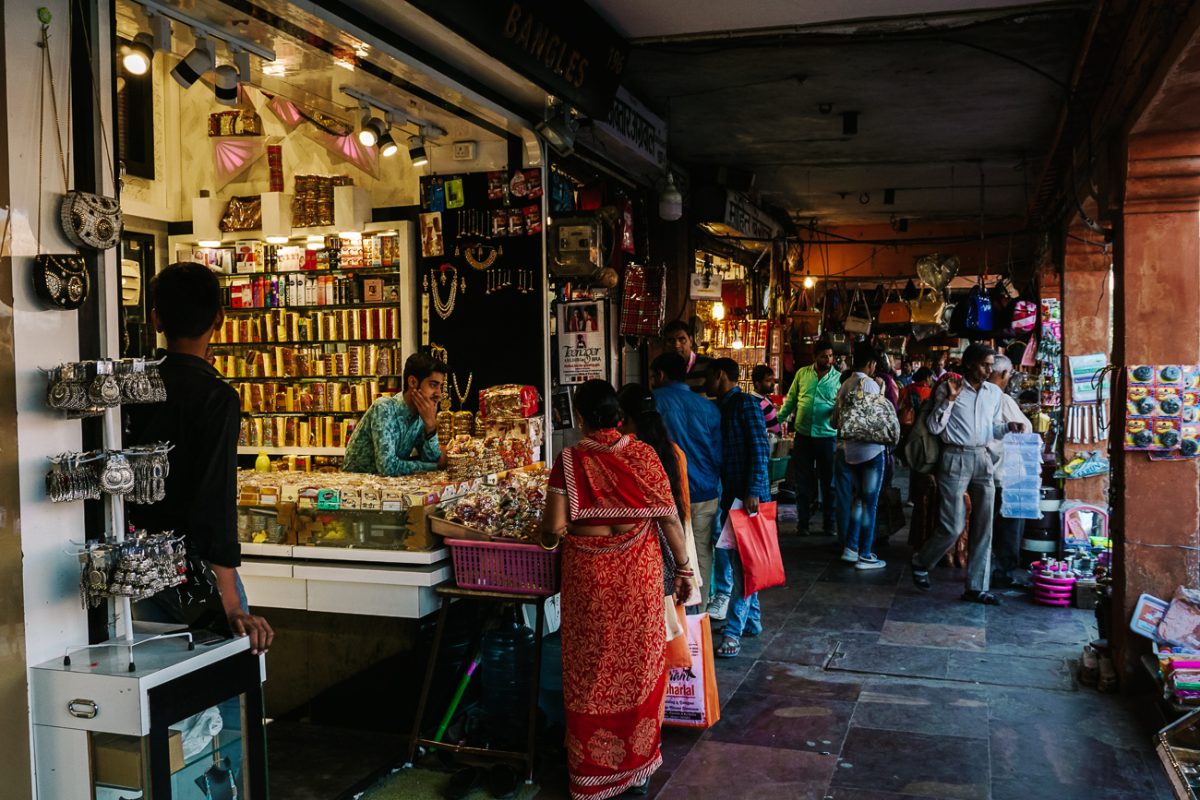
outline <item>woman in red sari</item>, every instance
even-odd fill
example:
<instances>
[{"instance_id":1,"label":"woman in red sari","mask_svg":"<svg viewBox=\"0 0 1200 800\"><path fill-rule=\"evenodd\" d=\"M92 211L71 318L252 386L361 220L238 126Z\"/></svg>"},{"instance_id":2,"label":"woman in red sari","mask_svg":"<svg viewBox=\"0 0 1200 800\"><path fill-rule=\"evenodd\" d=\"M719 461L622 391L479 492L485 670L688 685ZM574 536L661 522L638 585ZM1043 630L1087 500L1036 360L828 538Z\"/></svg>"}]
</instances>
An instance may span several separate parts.
<instances>
[{"instance_id":1,"label":"woman in red sari","mask_svg":"<svg viewBox=\"0 0 1200 800\"><path fill-rule=\"evenodd\" d=\"M671 488L657 453L649 446L616 430L622 416L614 388L596 379L577 387L574 399L576 423L585 435L580 443L562 451L551 472L543 532L563 537L561 632L567 731L566 743L572 800L604 800L629 791L643 793L651 775L661 766L660 735L668 673L665 664L662 555L657 535L660 526L676 560L675 596L686 598L693 576Z\"/></svg>"}]
</instances>

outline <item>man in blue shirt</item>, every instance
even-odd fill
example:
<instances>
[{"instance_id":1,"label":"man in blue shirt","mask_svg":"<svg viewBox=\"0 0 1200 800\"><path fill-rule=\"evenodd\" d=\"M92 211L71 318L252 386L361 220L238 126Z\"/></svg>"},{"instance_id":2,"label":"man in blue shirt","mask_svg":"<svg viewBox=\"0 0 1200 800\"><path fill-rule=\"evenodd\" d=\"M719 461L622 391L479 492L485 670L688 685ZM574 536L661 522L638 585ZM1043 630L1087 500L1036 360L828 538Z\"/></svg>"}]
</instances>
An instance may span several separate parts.
<instances>
[{"instance_id":1,"label":"man in blue shirt","mask_svg":"<svg viewBox=\"0 0 1200 800\"><path fill-rule=\"evenodd\" d=\"M699 564L698 573L702 578L702 603L708 604L712 586L713 541L716 535L716 522L722 453L721 447L720 414L716 404L691 390L686 382L687 362L683 356L673 352L664 352L651 363L651 384L658 409L673 440L685 454L691 507L691 520Z\"/></svg>"},{"instance_id":2,"label":"man in blue shirt","mask_svg":"<svg viewBox=\"0 0 1200 800\"><path fill-rule=\"evenodd\" d=\"M342 471L370 473L387 476L398 476L439 469L445 466L445 459L439 449L436 418L438 402L441 398L447 366L425 354L416 353L407 359L403 373L405 390L401 396L379 398L363 416L347 444Z\"/></svg>"},{"instance_id":3,"label":"man in blue shirt","mask_svg":"<svg viewBox=\"0 0 1200 800\"><path fill-rule=\"evenodd\" d=\"M721 510L726 518L730 509L741 508L751 515L758 513L759 502L769 502L771 498L768 476L769 447L762 411L757 401L738 387L739 367L732 359L722 358L714 361L710 367L705 393L715 399L720 408L723 457L721 472ZM732 573L731 599L722 643L717 652L718 657L734 657L740 654L740 640L743 634L753 636L762 632L760 607L757 593L744 597L744 572L734 537L723 534L717 548L727 553Z\"/></svg>"}]
</instances>

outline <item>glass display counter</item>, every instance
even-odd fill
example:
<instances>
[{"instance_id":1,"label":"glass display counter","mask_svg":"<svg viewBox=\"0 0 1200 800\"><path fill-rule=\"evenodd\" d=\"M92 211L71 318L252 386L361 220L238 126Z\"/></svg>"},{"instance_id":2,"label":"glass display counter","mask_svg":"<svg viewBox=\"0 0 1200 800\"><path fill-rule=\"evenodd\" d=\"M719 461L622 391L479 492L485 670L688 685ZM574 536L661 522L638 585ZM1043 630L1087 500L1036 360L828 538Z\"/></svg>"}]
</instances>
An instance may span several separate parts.
<instances>
[{"instance_id":1,"label":"glass display counter","mask_svg":"<svg viewBox=\"0 0 1200 800\"><path fill-rule=\"evenodd\" d=\"M1200 800L1200 709L1187 714L1158 733L1155 739L1156 751L1167 773L1177 800Z\"/></svg>"}]
</instances>

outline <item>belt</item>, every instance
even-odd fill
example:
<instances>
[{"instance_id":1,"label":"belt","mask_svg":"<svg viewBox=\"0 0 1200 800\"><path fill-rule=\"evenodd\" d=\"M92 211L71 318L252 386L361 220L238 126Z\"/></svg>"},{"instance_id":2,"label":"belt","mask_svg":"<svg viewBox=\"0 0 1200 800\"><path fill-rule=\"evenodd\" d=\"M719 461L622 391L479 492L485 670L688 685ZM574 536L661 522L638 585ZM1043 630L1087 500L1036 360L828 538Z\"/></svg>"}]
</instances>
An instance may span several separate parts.
<instances>
[{"instance_id":1,"label":"belt","mask_svg":"<svg viewBox=\"0 0 1200 800\"><path fill-rule=\"evenodd\" d=\"M953 450L968 451L983 450L987 448L987 445L966 445L950 444L948 443L943 446L947 449Z\"/></svg>"}]
</instances>

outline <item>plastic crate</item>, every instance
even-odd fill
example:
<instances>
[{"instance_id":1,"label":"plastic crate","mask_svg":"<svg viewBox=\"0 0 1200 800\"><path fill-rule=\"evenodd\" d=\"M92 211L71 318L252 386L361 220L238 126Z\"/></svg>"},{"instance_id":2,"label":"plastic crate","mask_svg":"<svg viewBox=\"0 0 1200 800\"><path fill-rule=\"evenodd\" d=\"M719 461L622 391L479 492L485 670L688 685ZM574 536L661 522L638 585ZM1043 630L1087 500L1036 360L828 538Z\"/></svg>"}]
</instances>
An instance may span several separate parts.
<instances>
[{"instance_id":1,"label":"plastic crate","mask_svg":"<svg viewBox=\"0 0 1200 800\"><path fill-rule=\"evenodd\" d=\"M488 542L448 538L443 541L451 550L456 585L461 588L525 594L552 595L558 591L560 554L558 550L548 551L538 545L501 542Z\"/></svg>"},{"instance_id":2,"label":"plastic crate","mask_svg":"<svg viewBox=\"0 0 1200 800\"><path fill-rule=\"evenodd\" d=\"M789 455L784 457L774 458L769 458L768 463L768 478L770 483L774 483L783 480L785 476L791 456Z\"/></svg>"}]
</instances>

